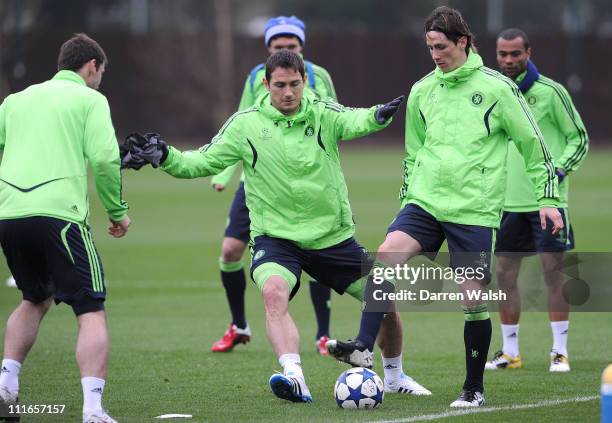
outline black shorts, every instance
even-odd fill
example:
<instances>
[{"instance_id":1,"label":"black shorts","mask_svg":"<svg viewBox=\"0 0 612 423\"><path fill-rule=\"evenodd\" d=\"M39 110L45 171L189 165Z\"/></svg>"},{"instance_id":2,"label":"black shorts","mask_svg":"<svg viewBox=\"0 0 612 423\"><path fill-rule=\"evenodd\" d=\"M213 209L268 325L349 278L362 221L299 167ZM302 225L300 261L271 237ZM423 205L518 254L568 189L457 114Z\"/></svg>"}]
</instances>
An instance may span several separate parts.
<instances>
[{"instance_id":1,"label":"black shorts","mask_svg":"<svg viewBox=\"0 0 612 423\"><path fill-rule=\"evenodd\" d=\"M450 257L450 265L454 268L474 268L478 267L483 268L487 282L490 281L491 257L493 249L496 231L494 228L475 225L469 225L438 221L435 217L417 205L408 203L400 212L388 228L387 233L398 231L404 232L420 243L423 253L433 259L437 254L445 239L447 240Z\"/></svg>"},{"instance_id":2,"label":"black shorts","mask_svg":"<svg viewBox=\"0 0 612 423\"><path fill-rule=\"evenodd\" d=\"M495 255L503 255L506 253L524 255L531 255L535 253L550 252L562 252L574 249L574 236L573 229L569 220L567 209L559 208L565 227L556 235L552 235L552 231L551 222L547 222L547 226L546 230L542 230L540 220L539 211L529 212L504 212L497 238L495 249Z\"/></svg>"},{"instance_id":3,"label":"black shorts","mask_svg":"<svg viewBox=\"0 0 612 423\"><path fill-rule=\"evenodd\" d=\"M252 247L251 279L255 269L262 264L272 262L280 265L287 269L296 276L297 282L289 297L291 298L299 291L301 271L304 270L318 282L329 287L338 293L343 294L348 286L370 272L373 262L366 249L362 246L352 237L334 246L317 250L308 250L302 249L292 242L284 239L262 236L257 236Z\"/></svg>"},{"instance_id":4,"label":"black shorts","mask_svg":"<svg viewBox=\"0 0 612 423\"><path fill-rule=\"evenodd\" d=\"M38 304L53 296L56 303L64 302L72 307L76 315L103 310L106 293L103 268L88 227L75 223L52 217L36 216L24 218L0 220L0 242L9 267L25 300Z\"/></svg>"},{"instance_id":5,"label":"black shorts","mask_svg":"<svg viewBox=\"0 0 612 423\"><path fill-rule=\"evenodd\" d=\"M235 194L230 210L224 236L238 239L246 243L250 241L250 224L249 211L246 205L246 199L245 195L244 182L241 182Z\"/></svg>"}]
</instances>

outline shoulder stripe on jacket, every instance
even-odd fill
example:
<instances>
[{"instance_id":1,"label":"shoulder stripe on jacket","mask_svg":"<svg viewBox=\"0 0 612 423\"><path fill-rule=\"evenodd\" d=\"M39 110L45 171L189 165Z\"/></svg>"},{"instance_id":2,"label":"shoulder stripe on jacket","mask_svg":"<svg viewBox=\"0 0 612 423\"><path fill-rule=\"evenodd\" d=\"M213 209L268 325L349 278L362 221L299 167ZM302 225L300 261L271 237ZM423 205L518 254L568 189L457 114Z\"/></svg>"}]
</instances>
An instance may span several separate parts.
<instances>
[{"instance_id":1,"label":"shoulder stripe on jacket","mask_svg":"<svg viewBox=\"0 0 612 423\"><path fill-rule=\"evenodd\" d=\"M552 157L545 142L538 126L534 119L532 114L518 88L505 77L496 72L483 67L478 69L485 74L501 81L507 84L517 98L524 112L536 134L545 160L545 166L547 170L547 182L544 189L544 198L553 198L555 195L553 182L555 175L555 171Z\"/></svg>"},{"instance_id":2,"label":"shoulder stripe on jacket","mask_svg":"<svg viewBox=\"0 0 612 423\"><path fill-rule=\"evenodd\" d=\"M217 135L214 136L210 143L204 145L197 151L204 152L219 140L229 125L234 121L236 117L245 114L255 112L258 110L256 107L250 107L250 108L234 113L224 124L219 131Z\"/></svg>"},{"instance_id":3,"label":"shoulder stripe on jacket","mask_svg":"<svg viewBox=\"0 0 612 423\"><path fill-rule=\"evenodd\" d=\"M565 109L577 130L580 138L580 144L572 156L567 159L566 166L570 169L565 169L569 171L580 162L585 155L587 150L588 140L586 133L586 129L578 123L572 109L570 100L564 92L558 87L554 81L547 79L543 80L541 78L536 81L553 89L560 98Z\"/></svg>"}]
</instances>

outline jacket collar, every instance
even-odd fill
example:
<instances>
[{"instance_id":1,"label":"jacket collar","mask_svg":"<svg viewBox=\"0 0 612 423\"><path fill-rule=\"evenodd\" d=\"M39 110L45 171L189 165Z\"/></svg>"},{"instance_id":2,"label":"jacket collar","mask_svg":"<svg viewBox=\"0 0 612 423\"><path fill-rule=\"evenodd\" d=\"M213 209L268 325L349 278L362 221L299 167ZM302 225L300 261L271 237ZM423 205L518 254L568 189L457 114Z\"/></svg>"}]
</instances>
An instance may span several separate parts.
<instances>
[{"instance_id":1,"label":"jacket collar","mask_svg":"<svg viewBox=\"0 0 612 423\"><path fill-rule=\"evenodd\" d=\"M539 79L540 75L538 70L531 60L528 60L527 64L527 68L524 72L517 76L515 83L518 85L520 90L524 94L532 87L535 82Z\"/></svg>"},{"instance_id":2,"label":"jacket collar","mask_svg":"<svg viewBox=\"0 0 612 423\"><path fill-rule=\"evenodd\" d=\"M273 106L270 101L270 96L268 92L258 98L256 104L259 110L267 117L276 123L281 122L292 122L292 124L297 122L306 121L308 117L312 112L312 104L315 98L314 94L309 91L311 90L304 90L303 96L300 105L300 110L295 114L289 116L284 114Z\"/></svg>"},{"instance_id":3,"label":"jacket collar","mask_svg":"<svg viewBox=\"0 0 612 423\"><path fill-rule=\"evenodd\" d=\"M86 86L85 82L81 76L75 72L70 70L61 70L56 73L52 79L55 80L67 80L75 82L81 85Z\"/></svg>"},{"instance_id":4,"label":"jacket collar","mask_svg":"<svg viewBox=\"0 0 612 423\"><path fill-rule=\"evenodd\" d=\"M461 83L469 79L472 73L484 65L481 56L470 49L466 62L458 68L450 72L445 73L436 66L435 73L436 77L451 86Z\"/></svg>"}]
</instances>

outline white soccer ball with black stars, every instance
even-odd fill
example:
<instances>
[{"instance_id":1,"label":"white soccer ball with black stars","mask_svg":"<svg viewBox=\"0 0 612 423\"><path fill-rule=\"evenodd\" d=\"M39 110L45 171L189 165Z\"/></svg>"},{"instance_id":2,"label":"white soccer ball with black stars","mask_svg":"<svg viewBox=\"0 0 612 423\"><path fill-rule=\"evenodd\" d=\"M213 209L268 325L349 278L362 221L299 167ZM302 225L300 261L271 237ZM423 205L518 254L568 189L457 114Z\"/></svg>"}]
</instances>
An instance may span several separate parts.
<instances>
[{"instance_id":1,"label":"white soccer ball with black stars","mask_svg":"<svg viewBox=\"0 0 612 423\"><path fill-rule=\"evenodd\" d=\"M355 409L374 408L378 406L382 403L384 396L384 386L380 377L373 371L365 368L357 367L348 370L341 374L337 379L334 390L335 399L339 407L347 409Z\"/></svg>"}]
</instances>

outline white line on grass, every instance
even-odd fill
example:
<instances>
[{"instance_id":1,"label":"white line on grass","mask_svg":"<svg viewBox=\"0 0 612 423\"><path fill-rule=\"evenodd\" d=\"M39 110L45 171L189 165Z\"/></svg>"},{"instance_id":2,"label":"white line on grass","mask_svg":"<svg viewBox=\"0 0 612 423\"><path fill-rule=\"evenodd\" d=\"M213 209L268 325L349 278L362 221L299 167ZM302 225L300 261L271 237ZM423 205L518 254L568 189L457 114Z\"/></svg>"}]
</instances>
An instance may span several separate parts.
<instances>
[{"instance_id":1,"label":"white line on grass","mask_svg":"<svg viewBox=\"0 0 612 423\"><path fill-rule=\"evenodd\" d=\"M537 408L553 406L567 403L586 402L595 400L599 398L598 396L581 396L579 397L557 400L546 400L534 403L513 405L508 406L459 409L437 414L420 415L394 420L385 420L370 422L373 423L406 423L422 421L427 421L439 419L473 414L497 412L498 411L509 411L525 409Z\"/></svg>"}]
</instances>

